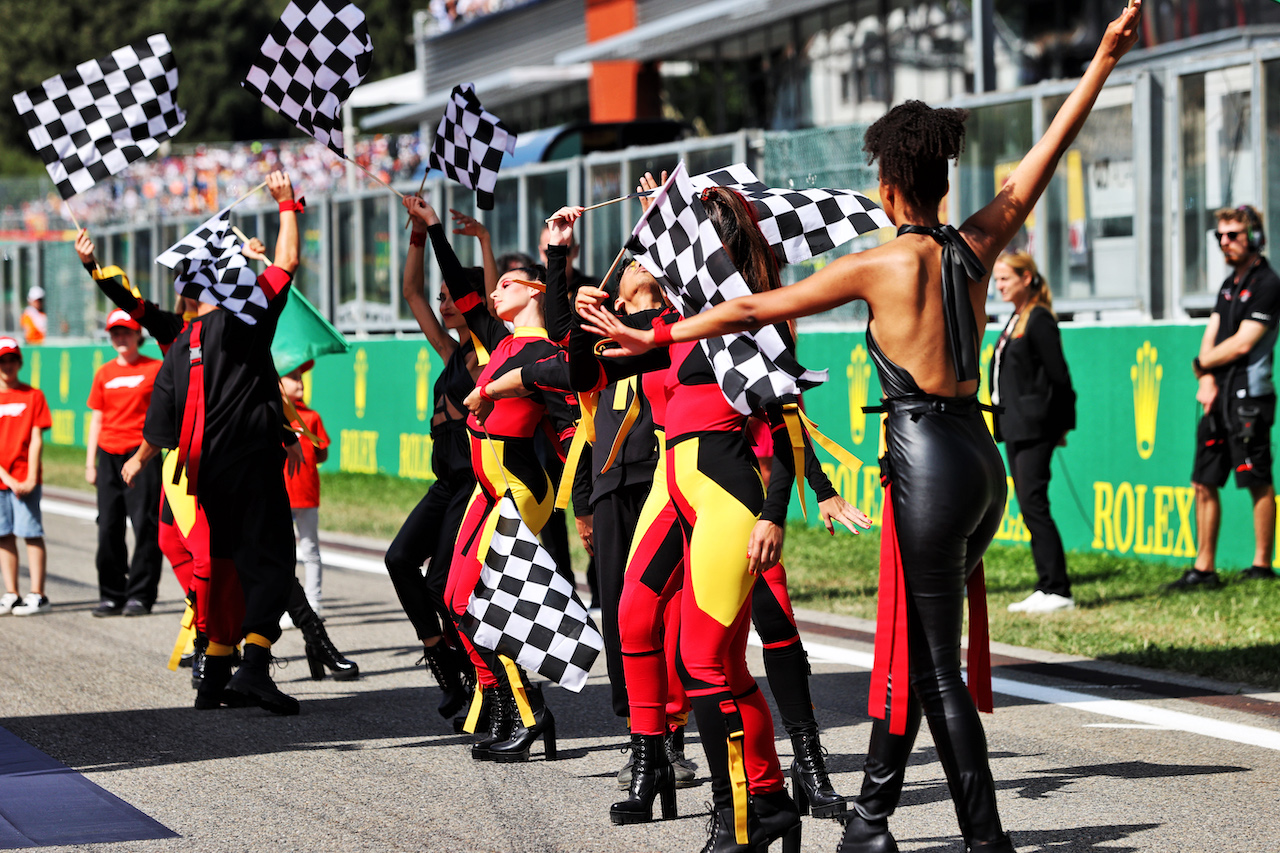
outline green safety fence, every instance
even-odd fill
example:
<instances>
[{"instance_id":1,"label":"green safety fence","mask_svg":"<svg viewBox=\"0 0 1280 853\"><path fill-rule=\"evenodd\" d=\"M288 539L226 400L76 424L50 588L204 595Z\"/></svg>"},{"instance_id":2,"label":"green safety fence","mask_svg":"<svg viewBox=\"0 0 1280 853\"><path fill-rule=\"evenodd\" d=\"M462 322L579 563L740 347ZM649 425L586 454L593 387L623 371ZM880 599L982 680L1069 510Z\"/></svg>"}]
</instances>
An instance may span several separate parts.
<instances>
[{"instance_id":1,"label":"green safety fence","mask_svg":"<svg viewBox=\"0 0 1280 853\"><path fill-rule=\"evenodd\" d=\"M1203 332L1203 324L1156 324L1064 327L1063 344L1079 397L1078 428L1055 454L1050 499L1068 550L1099 551L1164 561L1189 562L1196 551L1193 493L1189 481L1198 408L1190 362ZM421 340L355 340L349 353L321 357L304 382L310 405L320 413L335 444L325 468L360 473L383 473L421 480L430 480L432 385L442 366L434 351ZM880 388L861 333L814 333L801 335L800 356L804 365L830 369L829 382L805 394L806 412L829 435L865 463L856 473L822 453L827 473L845 498L879 519L883 493L879 483L880 421L860 408L877 400ZM93 371L113 354L106 346L27 348L24 375L44 389L53 413L52 443L82 446L89 414L85 406ZM1230 485L1223 491L1223 519L1219 558L1224 567L1250 565L1253 547L1248 495ZM996 540L1007 545L1029 541L1010 485L1010 501ZM983 345L984 395L986 370L998 332L988 330ZM810 523L817 523L812 494L808 500ZM793 518L801 515L797 501L792 501Z\"/></svg>"}]
</instances>

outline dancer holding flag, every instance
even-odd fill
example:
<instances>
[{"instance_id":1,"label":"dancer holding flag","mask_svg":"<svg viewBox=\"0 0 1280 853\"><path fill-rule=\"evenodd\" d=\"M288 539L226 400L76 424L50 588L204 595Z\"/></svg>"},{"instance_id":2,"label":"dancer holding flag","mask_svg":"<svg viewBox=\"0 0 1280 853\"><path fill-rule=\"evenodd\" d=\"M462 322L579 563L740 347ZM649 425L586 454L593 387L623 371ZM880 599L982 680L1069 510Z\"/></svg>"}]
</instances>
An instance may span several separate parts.
<instances>
[{"instance_id":1,"label":"dancer holding flag","mask_svg":"<svg viewBox=\"0 0 1280 853\"><path fill-rule=\"evenodd\" d=\"M855 299L865 299L873 316L866 336L886 393L885 525L882 550L881 605L870 708L874 721L863 786L840 848L841 853L887 853L898 850L887 823L900 798L907 763L923 711L933 732L969 851L1013 851L1012 842L1001 826L982 725L959 670L964 585L976 572L1003 513L1006 489L1004 469L977 402L979 324L985 316L986 270L1024 222L1089 113L1111 70L1138 39L1142 0L1135 0L1107 29L1092 63L1041 139L1022 160L992 202L965 221L959 230L939 224L938 207L948 188L947 162L960 154L965 113L909 102L894 108L867 131L866 150L880 165L880 196L901 237L883 246L839 259L798 285L729 302L682 322L647 333L617 327L604 312L591 312L599 331L615 338L622 348L638 353L656 341L689 341L825 311ZM970 653L985 641L985 593L975 588L971 623L980 629ZM984 704L990 708L989 668L984 692L982 666L970 665L970 679Z\"/></svg>"}]
</instances>

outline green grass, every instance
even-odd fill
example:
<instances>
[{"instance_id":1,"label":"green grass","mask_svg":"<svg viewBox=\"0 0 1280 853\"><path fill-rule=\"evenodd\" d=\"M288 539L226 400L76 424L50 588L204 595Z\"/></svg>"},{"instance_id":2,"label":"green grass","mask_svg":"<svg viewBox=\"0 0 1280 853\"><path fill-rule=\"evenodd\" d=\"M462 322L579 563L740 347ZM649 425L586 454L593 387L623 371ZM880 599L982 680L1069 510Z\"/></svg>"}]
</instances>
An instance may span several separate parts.
<instances>
[{"instance_id":1,"label":"green grass","mask_svg":"<svg viewBox=\"0 0 1280 853\"><path fill-rule=\"evenodd\" d=\"M994 545L987 554L986 573L992 638L998 642L1193 674L1280 689L1280 581L1231 582L1218 591L1162 595L1160 586L1178 577L1183 568L1091 553L1068 554L1076 610L1045 615L1010 614L1005 606L1026 596L1034 588L1035 576L1030 551ZM789 525L785 551L789 589L794 606L875 619L879 544L877 533L828 535L824 530ZM324 529L390 539L430 484L384 475L322 473L321 525ZM48 484L91 491L83 477L84 449L46 445L44 478ZM575 568L585 569L585 556L573 536Z\"/></svg>"}]
</instances>

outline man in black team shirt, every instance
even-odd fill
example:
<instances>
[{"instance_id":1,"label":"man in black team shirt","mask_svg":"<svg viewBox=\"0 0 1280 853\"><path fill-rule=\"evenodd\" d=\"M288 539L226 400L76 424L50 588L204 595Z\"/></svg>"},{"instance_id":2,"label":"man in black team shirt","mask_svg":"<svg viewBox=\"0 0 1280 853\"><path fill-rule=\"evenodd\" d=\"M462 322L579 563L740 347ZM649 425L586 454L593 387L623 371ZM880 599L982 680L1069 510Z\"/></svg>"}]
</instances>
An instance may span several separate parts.
<instances>
[{"instance_id":1,"label":"man in black team shirt","mask_svg":"<svg viewBox=\"0 0 1280 853\"><path fill-rule=\"evenodd\" d=\"M281 635L280 623L293 581L295 558L293 529L282 463L295 464L301 455L296 436L286 428L270 346L299 258L298 209L288 174L277 171L268 176L267 185L281 212L274 262L257 280L270 304L266 315L255 324L247 324L230 312L202 302L198 315L175 339L158 374L143 432L144 443L124 469L126 478L162 448L177 448L190 484L208 519L213 584L237 577L244 596L244 653L241 668L231 676L233 645L209 642L204 678L196 699L196 708L256 704L276 714L298 714L299 703L279 690L270 677L271 645Z\"/></svg>"},{"instance_id":2,"label":"man in black team shirt","mask_svg":"<svg viewBox=\"0 0 1280 853\"><path fill-rule=\"evenodd\" d=\"M1237 486L1251 491L1256 551L1252 566L1240 574L1247 579L1271 579L1276 512L1269 433L1275 418L1276 394L1272 378L1274 352L1280 315L1280 279L1260 253L1266 241L1260 212L1249 205L1217 211L1216 240L1232 272L1223 283L1192 367L1200 384L1197 396L1205 411L1197 432L1196 452L1192 479L1196 496L1198 552L1194 567L1170 585L1170 589L1213 589L1220 585L1215 563L1221 512L1219 492L1233 470Z\"/></svg>"}]
</instances>

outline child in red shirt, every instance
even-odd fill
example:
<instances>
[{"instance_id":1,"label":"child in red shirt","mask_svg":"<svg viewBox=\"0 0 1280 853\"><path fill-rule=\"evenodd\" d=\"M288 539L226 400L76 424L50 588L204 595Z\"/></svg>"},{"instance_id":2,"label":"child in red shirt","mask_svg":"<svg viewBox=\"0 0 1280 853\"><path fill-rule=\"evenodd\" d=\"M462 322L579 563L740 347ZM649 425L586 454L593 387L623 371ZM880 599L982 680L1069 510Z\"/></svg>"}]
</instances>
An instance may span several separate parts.
<instances>
[{"instance_id":1,"label":"child in red shirt","mask_svg":"<svg viewBox=\"0 0 1280 853\"><path fill-rule=\"evenodd\" d=\"M156 377L162 362L139 353L143 327L127 312L117 308L108 315L106 327L118 356L102 366L95 375L87 403L92 415L88 431L85 479L97 489L98 523L98 544L96 558L101 603L91 613L95 617L144 615L150 613L156 599L162 568L161 552L158 544L161 465L157 459L145 464L130 489L123 481L122 468L142 442L142 430ZM136 543L131 563L126 548L126 518L132 521Z\"/></svg>"},{"instance_id":2,"label":"child in red shirt","mask_svg":"<svg viewBox=\"0 0 1280 853\"><path fill-rule=\"evenodd\" d=\"M46 614L52 607L44 592L46 557L40 505L42 432L51 426L51 416L43 393L21 382L17 377L23 361L17 340L0 336L0 571L6 591L0 598L0 615L10 613L20 616ZM18 560L16 537L26 539L31 590L24 598L18 595Z\"/></svg>"},{"instance_id":3,"label":"child in red shirt","mask_svg":"<svg viewBox=\"0 0 1280 853\"><path fill-rule=\"evenodd\" d=\"M321 610L321 585L323 568L318 543L318 513L320 490L318 466L327 460L330 441L319 414L305 405L302 374L313 367L313 362L309 361L280 378L281 389L287 399L292 402L305 428L320 441L316 445L304 435L299 441L305 460L291 477L286 470L286 485L298 537L298 556L304 567L304 591L309 604L319 614Z\"/></svg>"}]
</instances>

